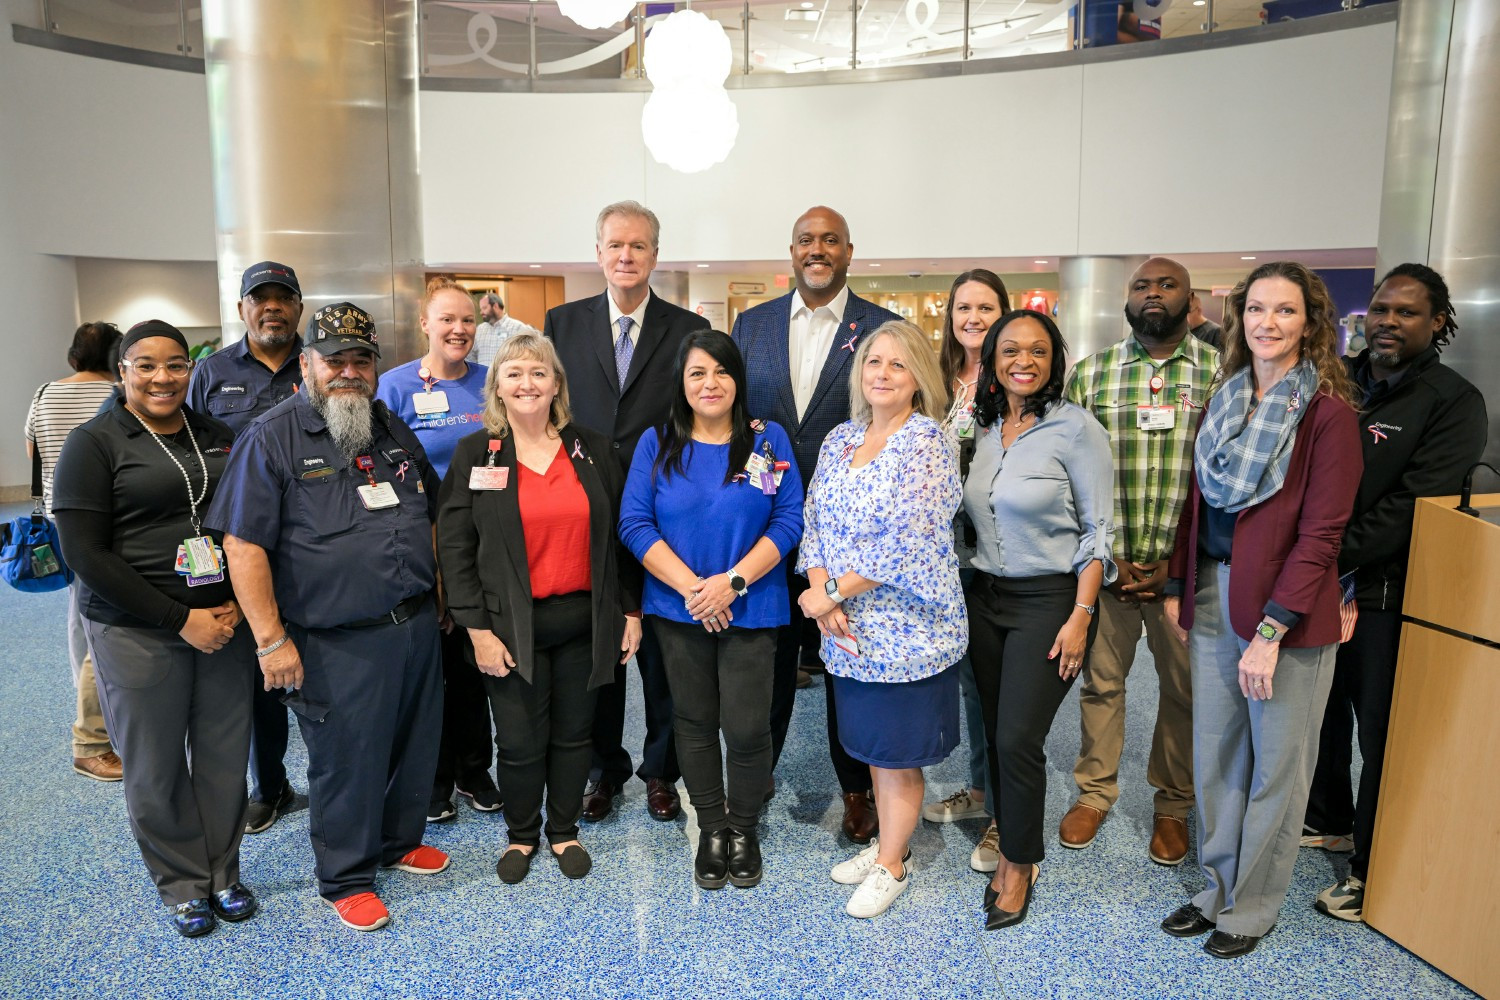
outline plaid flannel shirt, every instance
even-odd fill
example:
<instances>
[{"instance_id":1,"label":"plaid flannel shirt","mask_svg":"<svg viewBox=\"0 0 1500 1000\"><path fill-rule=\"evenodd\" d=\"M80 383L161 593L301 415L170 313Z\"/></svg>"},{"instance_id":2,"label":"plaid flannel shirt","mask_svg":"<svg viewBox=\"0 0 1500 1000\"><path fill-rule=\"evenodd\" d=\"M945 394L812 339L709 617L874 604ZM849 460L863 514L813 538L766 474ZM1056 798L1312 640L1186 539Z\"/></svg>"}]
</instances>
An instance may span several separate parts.
<instances>
[{"instance_id":1,"label":"plaid flannel shirt","mask_svg":"<svg viewBox=\"0 0 1500 1000\"><path fill-rule=\"evenodd\" d=\"M1065 398L1091 411L1108 432L1115 460L1114 516L1117 559L1146 563L1169 557L1193 470L1193 444L1208 389L1219 362L1218 350L1188 335L1167 359L1156 363L1130 333L1117 344L1076 364L1064 392ZM1172 430L1149 432L1138 427L1137 407L1153 402L1149 380L1159 373L1165 382L1155 401L1176 409Z\"/></svg>"}]
</instances>

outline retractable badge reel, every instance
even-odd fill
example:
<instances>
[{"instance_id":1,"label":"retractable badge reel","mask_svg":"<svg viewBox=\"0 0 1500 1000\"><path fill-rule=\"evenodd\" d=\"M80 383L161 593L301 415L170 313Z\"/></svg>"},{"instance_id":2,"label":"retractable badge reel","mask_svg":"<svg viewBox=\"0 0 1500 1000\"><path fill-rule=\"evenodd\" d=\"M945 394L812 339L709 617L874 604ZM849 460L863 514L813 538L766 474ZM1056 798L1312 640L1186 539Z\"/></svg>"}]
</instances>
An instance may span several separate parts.
<instances>
[{"instance_id":1,"label":"retractable badge reel","mask_svg":"<svg viewBox=\"0 0 1500 1000\"><path fill-rule=\"evenodd\" d=\"M413 393L413 406L417 415L422 417L443 415L449 411L449 404L444 390L434 390L437 380L433 377L430 369L424 366L418 369L418 375L423 384L423 391Z\"/></svg>"},{"instance_id":2,"label":"retractable badge reel","mask_svg":"<svg viewBox=\"0 0 1500 1000\"><path fill-rule=\"evenodd\" d=\"M1149 431L1171 430L1175 424L1175 406L1160 403L1160 394L1165 386L1165 380L1159 373L1151 377L1148 383L1151 394L1151 403L1137 406L1138 429Z\"/></svg>"}]
</instances>

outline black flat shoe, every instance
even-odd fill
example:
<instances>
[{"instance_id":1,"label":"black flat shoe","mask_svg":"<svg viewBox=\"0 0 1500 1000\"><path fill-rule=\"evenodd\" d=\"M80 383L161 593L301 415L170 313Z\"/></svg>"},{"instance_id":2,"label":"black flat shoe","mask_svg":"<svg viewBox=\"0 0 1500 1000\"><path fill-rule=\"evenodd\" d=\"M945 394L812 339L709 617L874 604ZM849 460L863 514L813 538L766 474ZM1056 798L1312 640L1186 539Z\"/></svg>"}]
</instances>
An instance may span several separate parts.
<instances>
[{"instance_id":1,"label":"black flat shoe","mask_svg":"<svg viewBox=\"0 0 1500 1000\"><path fill-rule=\"evenodd\" d=\"M1006 911L998 907L998 893L985 911L986 920L985 929L990 931L1018 924L1026 918L1033 897L1035 884L1039 880L1040 870L1038 865L1033 865L1033 873L1021 909L1017 911Z\"/></svg>"},{"instance_id":2,"label":"black flat shoe","mask_svg":"<svg viewBox=\"0 0 1500 1000\"><path fill-rule=\"evenodd\" d=\"M1241 935L1215 930L1203 946L1203 950L1217 958L1226 959L1236 958L1247 954L1254 950L1262 936Z\"/></svg>"},{"instance_id":3,"label":"black flat shoe","mask_svg":"<svg viewBox=\"0 0 1500 1000\"><path fill-rule=\"evenodd\" d=\"M714 890L724 887L729 878L728 863L728 853L729 833L728 828L710 832L701 832L694 864L694 880L697 885L705 889Z\"/></svg>"},{"instance_id":4,"label":"black flat shoe","mask_svg":"<svg viewBox=\"0 0 1500 1000\"><path fill-rule=\"evenodd\" d=\"M504 852L496 867L497 875L502 883L509 884L517 884L524 880L529 872L535 848L529 853L512 846Z\"/></svg>"},{"instance_id":5,"label":"black flat shoe","mask_svg":"<svg viewBox=\"0 0 1500 1000\"><path fill-rule=\"evenodd\" d=\"M1215 922L1208 919L1196 905L1188 904L1180 907L1163 920L1160 925L1161 929L1170 935L1181 938L1195 937L1216 928Z\"/></svg>"},{"instance_id":6,"label":"black flat shoe","mask_svg":"<svg viewBox=\"0 0 1500 1000\"><path fill-rule=\"evenodd\" d=\"M211 907L217 916L225 921L236 922L251 918L258 911L258 902L252 892L240 883L236 883L213 894L210 900Z\"/></svg>"},{"instance_id":7,"label":"black flat shoe","mask_svg":"<svg viewBox=\"0 0 1500 1000\"><path fill-rule=\"evenodd\" d=\"M578 844L571 844L561 852L552 852L562 874L569 879L580 879L588 875L592 867L592 861L590 855Z\"/></svg>"},{"instance_id":8,"label":"black flat shoe","mask_svg":"<svg viewBox=\"0 0 1500 1000\"><path fill-rule=\"evenodd\" d=\"M729 879L737 888L748 888L756 886L762 880L763 868L757 833L755 829L741 830L730 828L728 832L728 871Z\"/></svg>"},{"instance_id":9,"label":"black flat shoe","mask_svg":"<svg viewBox=\"0 0 1500 1000\"><path fill-rule=\"evenodd\" d=\"M177 932L186 939L208 934L216 928L217 924L209 899L201 898L168 907L170 920Z\"/></svg>"}]
</instances>

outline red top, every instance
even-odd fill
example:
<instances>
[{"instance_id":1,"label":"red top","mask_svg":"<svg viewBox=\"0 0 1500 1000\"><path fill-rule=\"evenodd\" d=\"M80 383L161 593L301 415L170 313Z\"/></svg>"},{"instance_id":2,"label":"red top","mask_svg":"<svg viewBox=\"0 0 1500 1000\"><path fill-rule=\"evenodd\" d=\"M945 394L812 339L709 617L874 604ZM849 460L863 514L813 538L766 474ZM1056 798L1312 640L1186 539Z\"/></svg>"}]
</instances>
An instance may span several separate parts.
<instances>
[{"instance_id":1,"label":"red top","mask_svg":"<svg viewBox=\"0 0 1500 1000\"><path fill-rule=\"evenodd\" d=\"M544 476L517 461L518 481L517 499L524 534L532 597L538 599L591 589L589 500L561 443Z\"/></svg>"}]
</instances>

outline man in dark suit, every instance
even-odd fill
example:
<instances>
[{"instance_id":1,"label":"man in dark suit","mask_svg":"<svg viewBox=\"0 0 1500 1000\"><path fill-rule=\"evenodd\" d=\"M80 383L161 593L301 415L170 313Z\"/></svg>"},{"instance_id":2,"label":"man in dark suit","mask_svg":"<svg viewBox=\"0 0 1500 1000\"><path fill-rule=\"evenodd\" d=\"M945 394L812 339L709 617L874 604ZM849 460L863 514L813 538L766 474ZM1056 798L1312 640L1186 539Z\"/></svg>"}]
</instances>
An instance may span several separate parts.
<instances>
[{"instance_id":1,"label":"man in dark suit","mask_svg":"<svg viewBox=\"0 0 1500 1000\"><path fill-rule=\"evenodd\" d=\"M754 418L775 420L789 432L803 482L811 484L820 447L829 431L849 418L849 369L860 338L898 316L852 293L846 285L852 250L847 222L838 212L822 206L809 209L795 222L790 252L797 288L789 294L746 311L736 321L732 334L746 361L749 410ZM836 707L831 684L826 687L829 750L843 793L843 831L856 843L867 843L879 828L872 801L870 768L846 754L838 739ZM796 600L809 584L791 570L797 558L788 558L792 624L779 630L774 671L772 715L773 759L778 760L786 738L795 695L798 658L805 621Z\"/></svg>"},{"instance_id":2,"label":"man in dark suit","mask_svg":"<svg viewBox=\"0 0 1500 1000\"><path fill-rule=\"evenodd\" d=\"M657 262L660 224L654 213L634 200L606 205L596 221L596 256L608 286L605 293L552 308L546 315L543 333L554 341L569 383L574 418L582 425L610 438L621 465L627 471L642 431L665 422L672 397L675 360L680 342L691 330L708 328L708 321L651 293L648 279ZM636 774L647 783L647 808L652 817L665 821L679 816L680 804L674 787L679 774L673 739L673 707L658 644L648 622L636 658L642 679L646 721L643 761ZM592 735L594 758L583 806L583 818L596 821L606 816L631 773L631 755L623 748L626 678L624 665L616 667L615 683L600 688Z\"/></svg>"}]
</instances>

